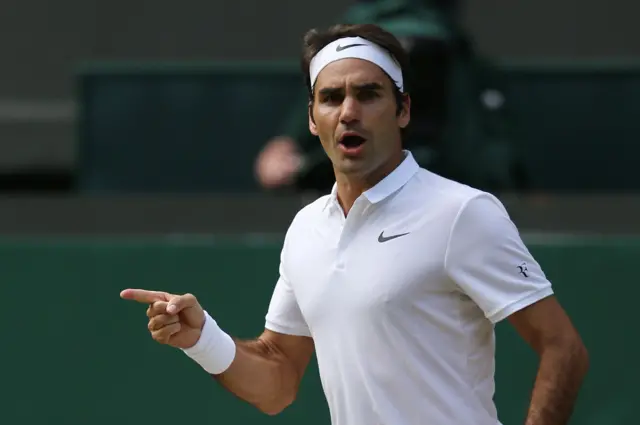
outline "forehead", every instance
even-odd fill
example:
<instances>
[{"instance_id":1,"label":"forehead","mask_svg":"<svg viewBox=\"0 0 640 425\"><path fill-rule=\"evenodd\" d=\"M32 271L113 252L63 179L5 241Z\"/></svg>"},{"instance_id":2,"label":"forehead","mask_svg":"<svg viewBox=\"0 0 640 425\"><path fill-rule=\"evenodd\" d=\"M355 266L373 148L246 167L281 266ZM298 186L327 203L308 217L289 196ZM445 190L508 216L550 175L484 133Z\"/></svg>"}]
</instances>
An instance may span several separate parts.
<instances>
[{"instance_id":1,"label":"forehead","mask_svg":"<svg viewBox=\"0 0 640 425\"><path fill-rule=\"evenodd\" d=\"M368 61L355 58L346 58L328 64L318 75L315 86L316 89L327 87L342 87L346 85L374 83L377 83L383 87L390 86L392 83L383 70L378 66Z\"/></svg>"}]
</instances>

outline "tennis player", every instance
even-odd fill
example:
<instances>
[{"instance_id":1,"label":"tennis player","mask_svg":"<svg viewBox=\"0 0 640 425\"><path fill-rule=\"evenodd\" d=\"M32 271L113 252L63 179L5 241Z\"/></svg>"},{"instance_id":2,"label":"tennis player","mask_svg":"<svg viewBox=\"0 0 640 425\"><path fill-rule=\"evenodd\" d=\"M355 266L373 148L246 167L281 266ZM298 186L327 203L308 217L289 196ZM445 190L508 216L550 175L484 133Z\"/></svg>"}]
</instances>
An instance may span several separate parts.
<instances>
[{"instance_id":1,"label":"tennis player","mask_svg":"<svg viewBox=\"0 0 640 425\"><path fill-rule=\"evenodd\" d=\"M410 99L405 83L406 55L393 35L373 25L339 25L322 32L311 30L306 36L302 63L309 91L309 128L320 140L335 169L336 184L330 194L301 209L289 227L282 250L278 279L268 309L264 333L254 340L240 340L227 334L193 296L135 289L124 290L120 297L148 304L149 329L156 341L179 348L230 391L270 415L279 413L294 401L301 379L314 350L333 425L496 425L500 423L494 402L494 324L507 319L539 355L539 367L525 425L567 425L588 364L587 349L554 295L551 284L522 241L501 202L492 195L446 179L419 167L409 151L403 150L402 131L410 122Z\"/></svg>"}]
</instances>

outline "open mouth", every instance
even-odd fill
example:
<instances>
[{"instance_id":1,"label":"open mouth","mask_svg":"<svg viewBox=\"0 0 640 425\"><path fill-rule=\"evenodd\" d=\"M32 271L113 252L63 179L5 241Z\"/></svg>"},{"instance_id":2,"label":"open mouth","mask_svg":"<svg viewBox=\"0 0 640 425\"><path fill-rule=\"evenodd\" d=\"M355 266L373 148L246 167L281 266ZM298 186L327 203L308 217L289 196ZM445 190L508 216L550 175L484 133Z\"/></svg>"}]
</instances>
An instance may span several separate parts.
<instances>
[{"instance_id":1,"label":"open mouth","mask_svg":"<svg viewBox=\"0 0 640 425\"><path fill-rule=\"evenodd\" d=\"M355 134L350 134L342 137L339 142L341 146L347 149L354 149L359 147L364 144L367 140L363 137Z\"/></svg>"}]
</instances>

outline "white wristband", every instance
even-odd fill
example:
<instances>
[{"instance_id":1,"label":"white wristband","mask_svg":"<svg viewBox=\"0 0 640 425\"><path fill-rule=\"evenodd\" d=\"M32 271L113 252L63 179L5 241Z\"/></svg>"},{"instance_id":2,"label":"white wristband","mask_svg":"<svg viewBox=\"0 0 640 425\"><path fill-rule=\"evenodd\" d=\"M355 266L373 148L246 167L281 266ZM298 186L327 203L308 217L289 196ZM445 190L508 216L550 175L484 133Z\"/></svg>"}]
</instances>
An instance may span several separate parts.
<instances>
[{"instance_id":1,"label":"white wristband","mask_svg":"<svg viewBox=\"0 0 640 425\"><path fill-rule=\"evenodd\" d=\"M205 311L205 323L199 340L195 345L182 351L202 367L206 371L211 374L220 374L227 370L235 358L236 350L236 345L232 338L219 327L214 319Z\"/></svg>"}]
</instances>

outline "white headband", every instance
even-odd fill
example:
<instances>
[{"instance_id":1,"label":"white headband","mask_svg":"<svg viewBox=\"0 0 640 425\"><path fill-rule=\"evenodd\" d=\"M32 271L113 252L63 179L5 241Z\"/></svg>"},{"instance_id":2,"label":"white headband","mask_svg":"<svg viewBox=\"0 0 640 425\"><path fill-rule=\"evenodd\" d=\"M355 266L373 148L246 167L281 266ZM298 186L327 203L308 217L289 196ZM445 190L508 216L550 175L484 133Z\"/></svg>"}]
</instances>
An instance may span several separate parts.
<instances>
[{"instance_id":1,"label":"white headband","mask_svg":"<svg viewBox=\"0 0 640 425\"><path fill-rule=\"evenodd\" d=\"M351 58L356 58L366 60L375 64L387 73L401 92L404 91L402 72L401 68L397 61L385 50L376 44L370 41L360 37L349 37L336 40L326 46L315 55L310 63L310 71L311 87L314 87L319 73L329 64L340 59Z\"/></svg>"}]
</instances>

